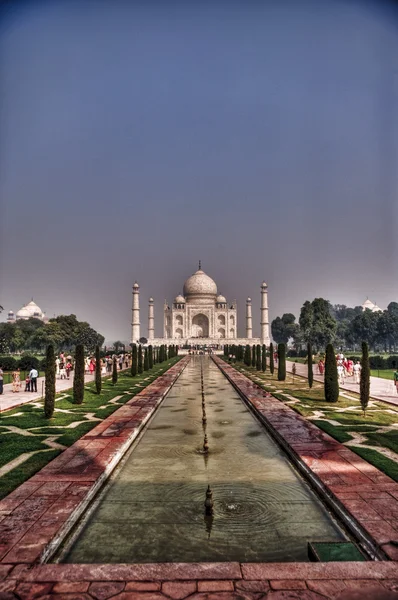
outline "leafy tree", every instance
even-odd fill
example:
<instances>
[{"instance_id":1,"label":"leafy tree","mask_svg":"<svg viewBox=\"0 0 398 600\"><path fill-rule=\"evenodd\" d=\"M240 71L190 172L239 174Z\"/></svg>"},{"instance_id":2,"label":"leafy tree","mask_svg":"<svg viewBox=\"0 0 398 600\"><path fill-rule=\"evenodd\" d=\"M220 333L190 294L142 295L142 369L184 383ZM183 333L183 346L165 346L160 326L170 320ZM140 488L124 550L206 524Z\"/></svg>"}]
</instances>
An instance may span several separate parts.
<instances>
[{"instance_id":1,"label":"leafy tree","mask_svg":"<svg viewBox=\"0 0 398 600\"><path fill-rule=\"evenodd\" d=\"M257 371L261 371L262 362L261 357L261 347L262 346L258 345L256 347L256 369Z\"/></svg>"},{"instance_id":2,"label":"leafy tree","mask_svg":"<svg viewBox=\"0 0 398 600\"><path fill-rule=\"evenodd\" d=\"M360 381L360 401L362 408L364 416L366 415L366 410L368 405L370 394L370 369L368 347L365 341L362 344L362 353Z\"/></svg>"},{"instance_id":3,"label":"leafy tree","mask_svg":"<svg viewBox=\"0 0 398 600\"><path fill-rule=\"evenodd\" d=\"M137 359L137 346L136 344L132 344L132 354L131 373L132 377L135 377L137 373L137 366L138 368Z\"/></svg>"},{"instance_id":4,"label":"leafy tree","mask_svg":"<svg viewBox=\"0 0 398 600\"><path fill-rule=\"evenodd\" d=\"M118 354L120 348L124 347L124 344L119 340L118 340L113 343L115 353Z\"/></svg>"},{"instance_id":5,"label":"leafy tree","mask_svg":"<svg viewBox=\"0 0 398 600\"><path fill-rule=\"evenodd\" d=\"M357 342L364 341L374 348L378 335L378 327L379 313L370 311L368 308L359 315L357 315L351 323L351 329L353 337Z\"/></svg>"},{"instance_id":6,"label":"leafy tree","mask_svg":"<svg viewBox=\"0 0 398 600\"><path fill-rule=\"evenodd\" d=\"M75 404L82 404L84 397L84 348L83 344L77 344L75 351L75 366L74 370L73 391L73 400Z\"/></svg>"},{"instance_id":7,"label":"leafy tree","mask_svg":"<svg viewBox=\"0 0 398 600\"><path fill-rule=\"evenodd\" d=\"M273 339L278 343L283 343L287 344L288 340L296 336L299 330L299 326L295 322L295 316L290 313L284 313L282 318L278 317L272 321L271 326L271 330Z\"/></svg>"},{"instance_id":8,"label":"leafy tree","mask_svg":"<svg viewBox=\"0 0 398 600\"><path fill-rule=\"evenodd\" d=\"M339 393L338 377L336 360L334 350L332 344L328 344L326 348L325 365L324 389L325 399L328 402L333 402L333 403L338 401Z\"/></svg>"},{"instance_id":9,"label":"leafy tree","mask_svg":"<svg viewBox=\"0 0 398 600\"><path fill-rule=\"evenodd\" d=\"M286 348L285 344L281 343L279 344L278 345L278 381L284 381L286 378Z\"/></svg>"},{"instance_id":10,"label":"leafy tree","mask_svg":"<svg viewBox=\"0 0 398 600\"><path fill-rule=\"evenodd\" d=\"M251 352L250 345L246 345L244 357L244 364L249 367L250 365L251 367Z\"/></svg>"},{"instance_id":11,"label":"leafy tree","mask_svg":"<svg viewBox=\"0 0 398 600\"><path fill-rule=\"evenodd\" d=\"M102 382L101 373L101 365L100 348L98 344L95 349L95 377L96 391L98 395L101 393Z\"/></svg>"},{"instance_id":12,"label":"leafy tree","mask_svg":"<svg viewBox=\"0 0 398 600\"><path fill-rule=\"evenodd\" d=\"M148 363L149 369L152 369L154 364L153 361L153 349L152 345L149 345L148 350Z\"/></svg>"},{"instance_id":13,"label":"leafy tree","mask_svg":"<svg viewBox=\"0 0 398 600\"><path fill-rule=\"evenodd\" d=\"M144 353L144 366L143 364L144 371L148 371L149 369L148 348L145 348Z\"/></svg>"},{"instance_id":14,"label":"leafy tree","mask_svg":"<svg viewBox=\"0 0 398 600\"><path fill-rule=\"evenodd\" d=\"M312 302L306 301L301 310L299 322L305 341L312 344L318 349L333 341L336 335L337 323L331 312L331 306L329 302L322 298L315 298Z\"/></svg>"},{"instance_id":15,"label":"leafy tree","mask_svg":"<svg viewBox=\"0 0 398 600\"><path fill-rule=\"evenodd\" d=\"M262 355L261 368L264 373L266 370L266 346L267 345L263 344L262 349Z\"/></svg>"},{"instance_id":16,"label":"leafy tree","mask_svg":"<svg viewBox=\"0 0 398 600\"><path fill-rule=\"evenodd\" d=\"M396 302L390 302L387 307L387 312L392 315L396 317L398 317L398 303Z\"/></svg>"},{"instance_id":17,"label":"leafy tree","mask_svg":"<svg viewBox=\"0 0 398 600\"><path fill-rule=\"evenodd\" d=\"M143 345L147 344L148 341L147 338L143 337L142 336L139 340L140 344Z\"/></svg>"},{"instance_id":18,"label":"leafy tree","mask_svg":"<svg viewBox=\"0 0 398 600\"><path fill-rule=\"evenodd\" d=\"M313 385L313 368L312 351L312 347L310 343L308 343L307 348L307 358L308 376L308 380L309 388L311 389Z\"/></svg>"},{"instance_id":19,"label":"leafy tree","mask_svg":"<svg viewBox=\"0 0 398 600\"><path fill-rule=\"evenodd\" d=\"M112 369L112 383L115 385L117 383L118 379L117 360L116 356L117 355L113 356Z\"/></svg>"},{"instance_id":20,"label":"leafy tree","mask_svg":"<svg viewBox=\"0 0 398 600\"><path fill-rule=\"evenodd\" d=\"M143 363L142 348L141 343L138 348L138 373L141 374L143 373Z\"/></svg>"},{"instance_id":21,"label":"leafy tree","mask_svg":"<svg viewBox=\"0 0 398 600\"><path fill-rule=\"evenodd\" d=\"M54 347L50 344L47 349L46 358L45 385L44 412L46 418L48 419L52 418L54 411L55 404L56 386L56 371L55 358Z\"/></svg>"}]
</instances>

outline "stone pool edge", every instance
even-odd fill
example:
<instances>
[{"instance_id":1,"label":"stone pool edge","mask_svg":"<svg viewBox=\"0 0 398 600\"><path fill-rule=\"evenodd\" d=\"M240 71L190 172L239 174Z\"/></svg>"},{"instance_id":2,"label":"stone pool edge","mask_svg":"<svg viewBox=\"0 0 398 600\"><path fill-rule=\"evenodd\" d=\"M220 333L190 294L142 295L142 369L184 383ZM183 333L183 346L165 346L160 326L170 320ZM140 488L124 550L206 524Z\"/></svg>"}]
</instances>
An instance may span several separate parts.
<instances>
[{"instance_id":1,"label":"stone pool edge","mask_svg":"<svg viewBox=\"0 0 398 600\"><path fill-rule=\"evenodd\" d=\"M0 501L0 568L4 563L11 564L24 563L33 564L49 560L113 471L162 402L189 362L191 357L184 357L166 371L112 414L101 422L32 477Z\"/></svg>"},{"instance_id":2,"label":"stone pool edge","mask_svg":"<svg viewBox=\"0 0 398 600\"><path fill-rule=\"evenodd\" d=\"M398 559L398 547L389 542L398 540L398 484L343 445L308 421L288 406L265 391L250 379L216 356L212 356L213 360L247 404L289 456L295 465L317 491L325 497L325 502L335 511L346 526L355 536L360 538L366 549L377 560L384 561L387 557L394 561Z\"/></svg>"}]
</instances>

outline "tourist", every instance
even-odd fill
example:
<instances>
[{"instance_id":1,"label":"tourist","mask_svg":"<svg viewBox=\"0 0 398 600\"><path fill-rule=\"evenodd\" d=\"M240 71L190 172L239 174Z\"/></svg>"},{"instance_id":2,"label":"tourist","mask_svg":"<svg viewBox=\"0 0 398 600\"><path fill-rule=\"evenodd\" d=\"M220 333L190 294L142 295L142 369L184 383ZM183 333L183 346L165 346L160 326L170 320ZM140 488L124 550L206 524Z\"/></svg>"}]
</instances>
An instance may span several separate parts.
<instances>
[{"instance_id":1,"label":"tourist","mask_svg":"<svg viewBox=\"0 0 398 600\"><path fill-rule=\"evenodd\" d=\"M340 362L337 367L338 379L339 385L344 385L344 373L345 373L343 364Z\"/></svg>"},{"instance_id":2,"label":"tourist","mask_svg":"<svg viewBox=\"0 0 398 600\"><path fill-rule=\"evenodd\" d=\"M38 371L34 368L32 368L29 374L30 382L30 391L33 392L37 392L37 385Z\"/></svg>"},{"instance_id":3,"label":"tourist","mask_svg":"<svg viewBox=\"0 0 398 600\"><path fill-rule=\"evenodd\" d=\"M91 362L89 357L88 356L85 360L85 371L86 373L90 373L90 366Z\"/></svg>"},{"instance_id":4,"label":"tourist","mask_svg":"<svg viewBox=\"0 0 398 600\"><path fill-rule=\"evenodd\" d=\"M60 379L66 379L66 373L65 362L63 358L62 358L60 362Z\"/></svg>"},{"instance_id":5,"label":"tourist","mask_svg":"<svg viewBox=\"0 0 398 600\"><path fill-rule=\"evenodd\" d=\"M70 360L68 360L66 364L66 372L67 378L69 381L70 377L70 373L72 369L72 364Z\"/></svg>"},{"instance_id":6,"label":"tourist","mask_svg":"<svg viewBox=\"0 0 398 600\"><path fill-rule=\"evenodd\" d=\"M30 392L30 378L28 375L25 380L25 392Z\"/></svg>"},{"instance_id":7,"label":"tourist","mask_svg":"<svg viewBox=\"0 0 398 600\"><path fill-rule=\"evenodd\" d=\"M361 365L359 361L356 361L356 362L353 367L354 381L354 383L359 384L360 382Z\"/></svg>"},{"instance_id":8,"label":"tourist","mask_svg":"<svg viewBox=\"0 0 398 600\"><path fill-rule=\"evenodd\" d=\"M108 356L106 360L107 362L107 372L110 374L112 371L112 357L110 356Z\"/></svg>"},{"instance_id":9,"label":"tourist","mask_svg":"<svg viewBox=\"0 0 398 600\"><path fill-rule=\"evenodd\" d=\"M93 375L95 371L95 362L94 358L91 358L89 364L89 369L90 375Z\"/></svg>"},{"instance_id":10,"label":"tourist","mask_svg":"<svg viewBox=\"0 0 398 600\"><path fill-rule=\"evenodd\" d=\"M15 392L19 392L21 388L20 374L20 370L19 368L13 372L12 375L12 390L15 394Z\"/></svg>"},{"instance_id":11,"label":"tourist","mask_svg":"<svg viewBox=\"0 0 398 600\"><path fill-rule=\"evenodd\" d=\"M394 373L394 382L397 393L398 393L398 368ZM0 370L1 372L1 368Z\"/></svg>"},{"instance_id":12,"label":"tourist","mask_svg":"<svg viewBox=\"0 0 398 600\"><path fill-rule=\"evenodd\" d=\"M0 395L4 394L3 393L3 377L4 373L1 367L0 368Z\"/></svg>"},{"instance_id":13,"label":"tourist","mask_svg":"<svg viewBox=\"0 0 398 600\"><path fill-rule=\"evenodd\" d=\"M59 377L60 373L60 362L61 362L59 357L57 357L55 361L56 369L56 376Z\"/></svg>"},{"instance_id":14,"label":"tourist","mask_svg":"<svg viewBox=\"0 0 398 600\"><path fill-rule=\"evenodd\" d=\"M318 363L318 370L320 375L323 375L324 371L324 362L322 358L321 358Z\"/></svg>"},{"instance_id":15,"label":"tourist","mask_svg":"<svg viewBox=\"0 0 398 600\"><path fill-rule=\"evenodd\" d=\"M107 363L106 359L102 359L101 364L101 375L106 375L107 369Z\"/></svg>"},{"instance_id":16,"label":"tourist","mask_svg":"<svg viewBox=\"0 0 398 600\"><path fill-rule=\"evenodd\" d=\"M119 355L119 369L122 370L123 366L123 354Z\"/></svg>"}]
</instances>

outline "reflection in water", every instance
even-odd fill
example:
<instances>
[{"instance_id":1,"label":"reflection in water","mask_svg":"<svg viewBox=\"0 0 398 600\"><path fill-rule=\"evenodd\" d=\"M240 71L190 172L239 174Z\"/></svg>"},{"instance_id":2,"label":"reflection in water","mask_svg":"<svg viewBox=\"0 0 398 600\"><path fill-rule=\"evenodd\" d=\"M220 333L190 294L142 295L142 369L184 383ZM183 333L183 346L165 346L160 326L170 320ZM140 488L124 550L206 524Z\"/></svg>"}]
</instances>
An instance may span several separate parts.
<instances>
[{"instance_id":1,"label":"reflection in water","mask_svg":"<svg viewBox=\"0 0 398 600\"><path fill-rule=\"evenodd\" d=\"M345 535L290 464L280 449L241 401L236 391L209 358L197 356L193 358L161 405L144 435L111 479L98 504L84 525L78 538L63 560L72 563L192 562L199 561L307 561L307 541L337 541L346 539ZM214 497L214 514L204 522L204 494L209 483ZM202 424L202 374L207 423ZM206 401L208 386L214 386L216 396L213 401ZM209 453L203 453L204 435L209 447ZM220 420L219 408L224 411L225 418Z\"/></svg>"}]
</instances>

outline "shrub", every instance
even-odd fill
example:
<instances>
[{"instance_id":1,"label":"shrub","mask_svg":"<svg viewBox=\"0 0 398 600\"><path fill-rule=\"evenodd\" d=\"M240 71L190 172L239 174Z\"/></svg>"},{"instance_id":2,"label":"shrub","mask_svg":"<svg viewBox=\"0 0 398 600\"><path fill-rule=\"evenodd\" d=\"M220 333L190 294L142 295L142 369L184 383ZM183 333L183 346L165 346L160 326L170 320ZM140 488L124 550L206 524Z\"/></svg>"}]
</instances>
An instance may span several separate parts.
<instances>
[{"instance_id":1,"label":"shrub","mask_svg":"<svg viewBox=\"0 0 398 600\"><path fill-rule=\"evenodd\" d=\"M12 371L16 369L18 365L18 361L13 357L9 356L3 356L5 357L0 357L0 365L4 371Z\"/></svg>"},{"instance_id":2,"label":"shrub","mask_svg":"<svg viewBox=\"0 0 398 600\"><path fill-rule=\"evenodd\" d=\"M312 347L310 343L308 343L307 348L307 357L308 377L308 382L309 388L312 388L313 382L313 374L312 351Z\"/></svg>"},{"instance_id":3,"label":"shrub","mask_svg":"<svg viewBox=\"0 0 398 600\"><path fill-rule=\"evenodd\" d=\"M77 344L75 351L75 370L73 384L73 402L76 404L82 404L84 397L84 372L85 368L84 359L84 348L83 344Z\"/></svg>"},{"instance_id":4,"label":"shrub","mask_svg":"<svg viewBox=\"0 0 398 600\"><path fill-rule=\"evenodd\" d=\"M33 368L39 370L40 366L40 360L34 356L26 355L25 355L20 358L19 363L18 365L20 369L24 371L28 371Z\"/></svg>"},{"instance_id":5,"label":"shrub","mask_svg":"<svg viewBox=\"0 0 398 600\"><path fill-rule=\"evenodd\" d=\"M45 386L44 409L44 413L46 418L51 418L54 412L56 389L56 371L55 358L54 347L50 344L47 349L46 358Z\"/></svg>"},{"instance_id":6,"label":"shrub","mask_svg":"<svg viewBox=\"0 0 398 600\"><path fill-rule=\"evenodd\" d=\"M364 341L362 344L362 354L361 367L360 382L360 401L363 411L365 417L366 414L366 409L368 405L370 394L370 372L369 361L368 346Z\"/></svg>"},{"instance_id":7,"label":"shrub","mask_svg":"<svg viewBox=\"0 0 398 600\"><path fill-rule=\"evenodd\" d=\"M137 346L136 344L132 344L132 354L131 373L132 377L135 377L137 374L137 366L138 368L137 361Z\"/></svg>"},{"instance_id":8,"label":"shrub","mask_svg":"<svg viewBox=\"0 0 398 600\"><path fill-rule=\"evenodd\" d=\"M324 388L325 400L328 402L337 402L339 395L339 390L337 368L336 360L334 350L332 344L328 344L326 348L325 367Z\"/></svg>"},{"instance_id":9,"label":"shrub","mask_svg":"<svg viewBox=\"0 0 398 600\"><path fill-rule=\"evenodd\" d=\"M98 344L95 349L95 358L96 362L95 367L95 379L96 391L98 395L101 393L102 382L101 373L101 367L100 348Z\"/></svg>"},{"instance_id":10,"label":"shrub","mask_svg":"<svg viewBox=\"0 0 398 600\"><path fill-rule=\"evenodd\" d=\"M278 381L284 381L286 378L286 347L284 343L280 343L279 345L278 343Z\"/></svg>"},{"instance_id":11,"label":"shrub","mask_svg":"<svg viewBox=\"0 0 398 600\"><path fill-rule=\"evenodd\" d=\"M117 383L118 379L117 360L116 356L113 357L112 372L112 383L115 385Z\"/></svg>"}]
</instances>

